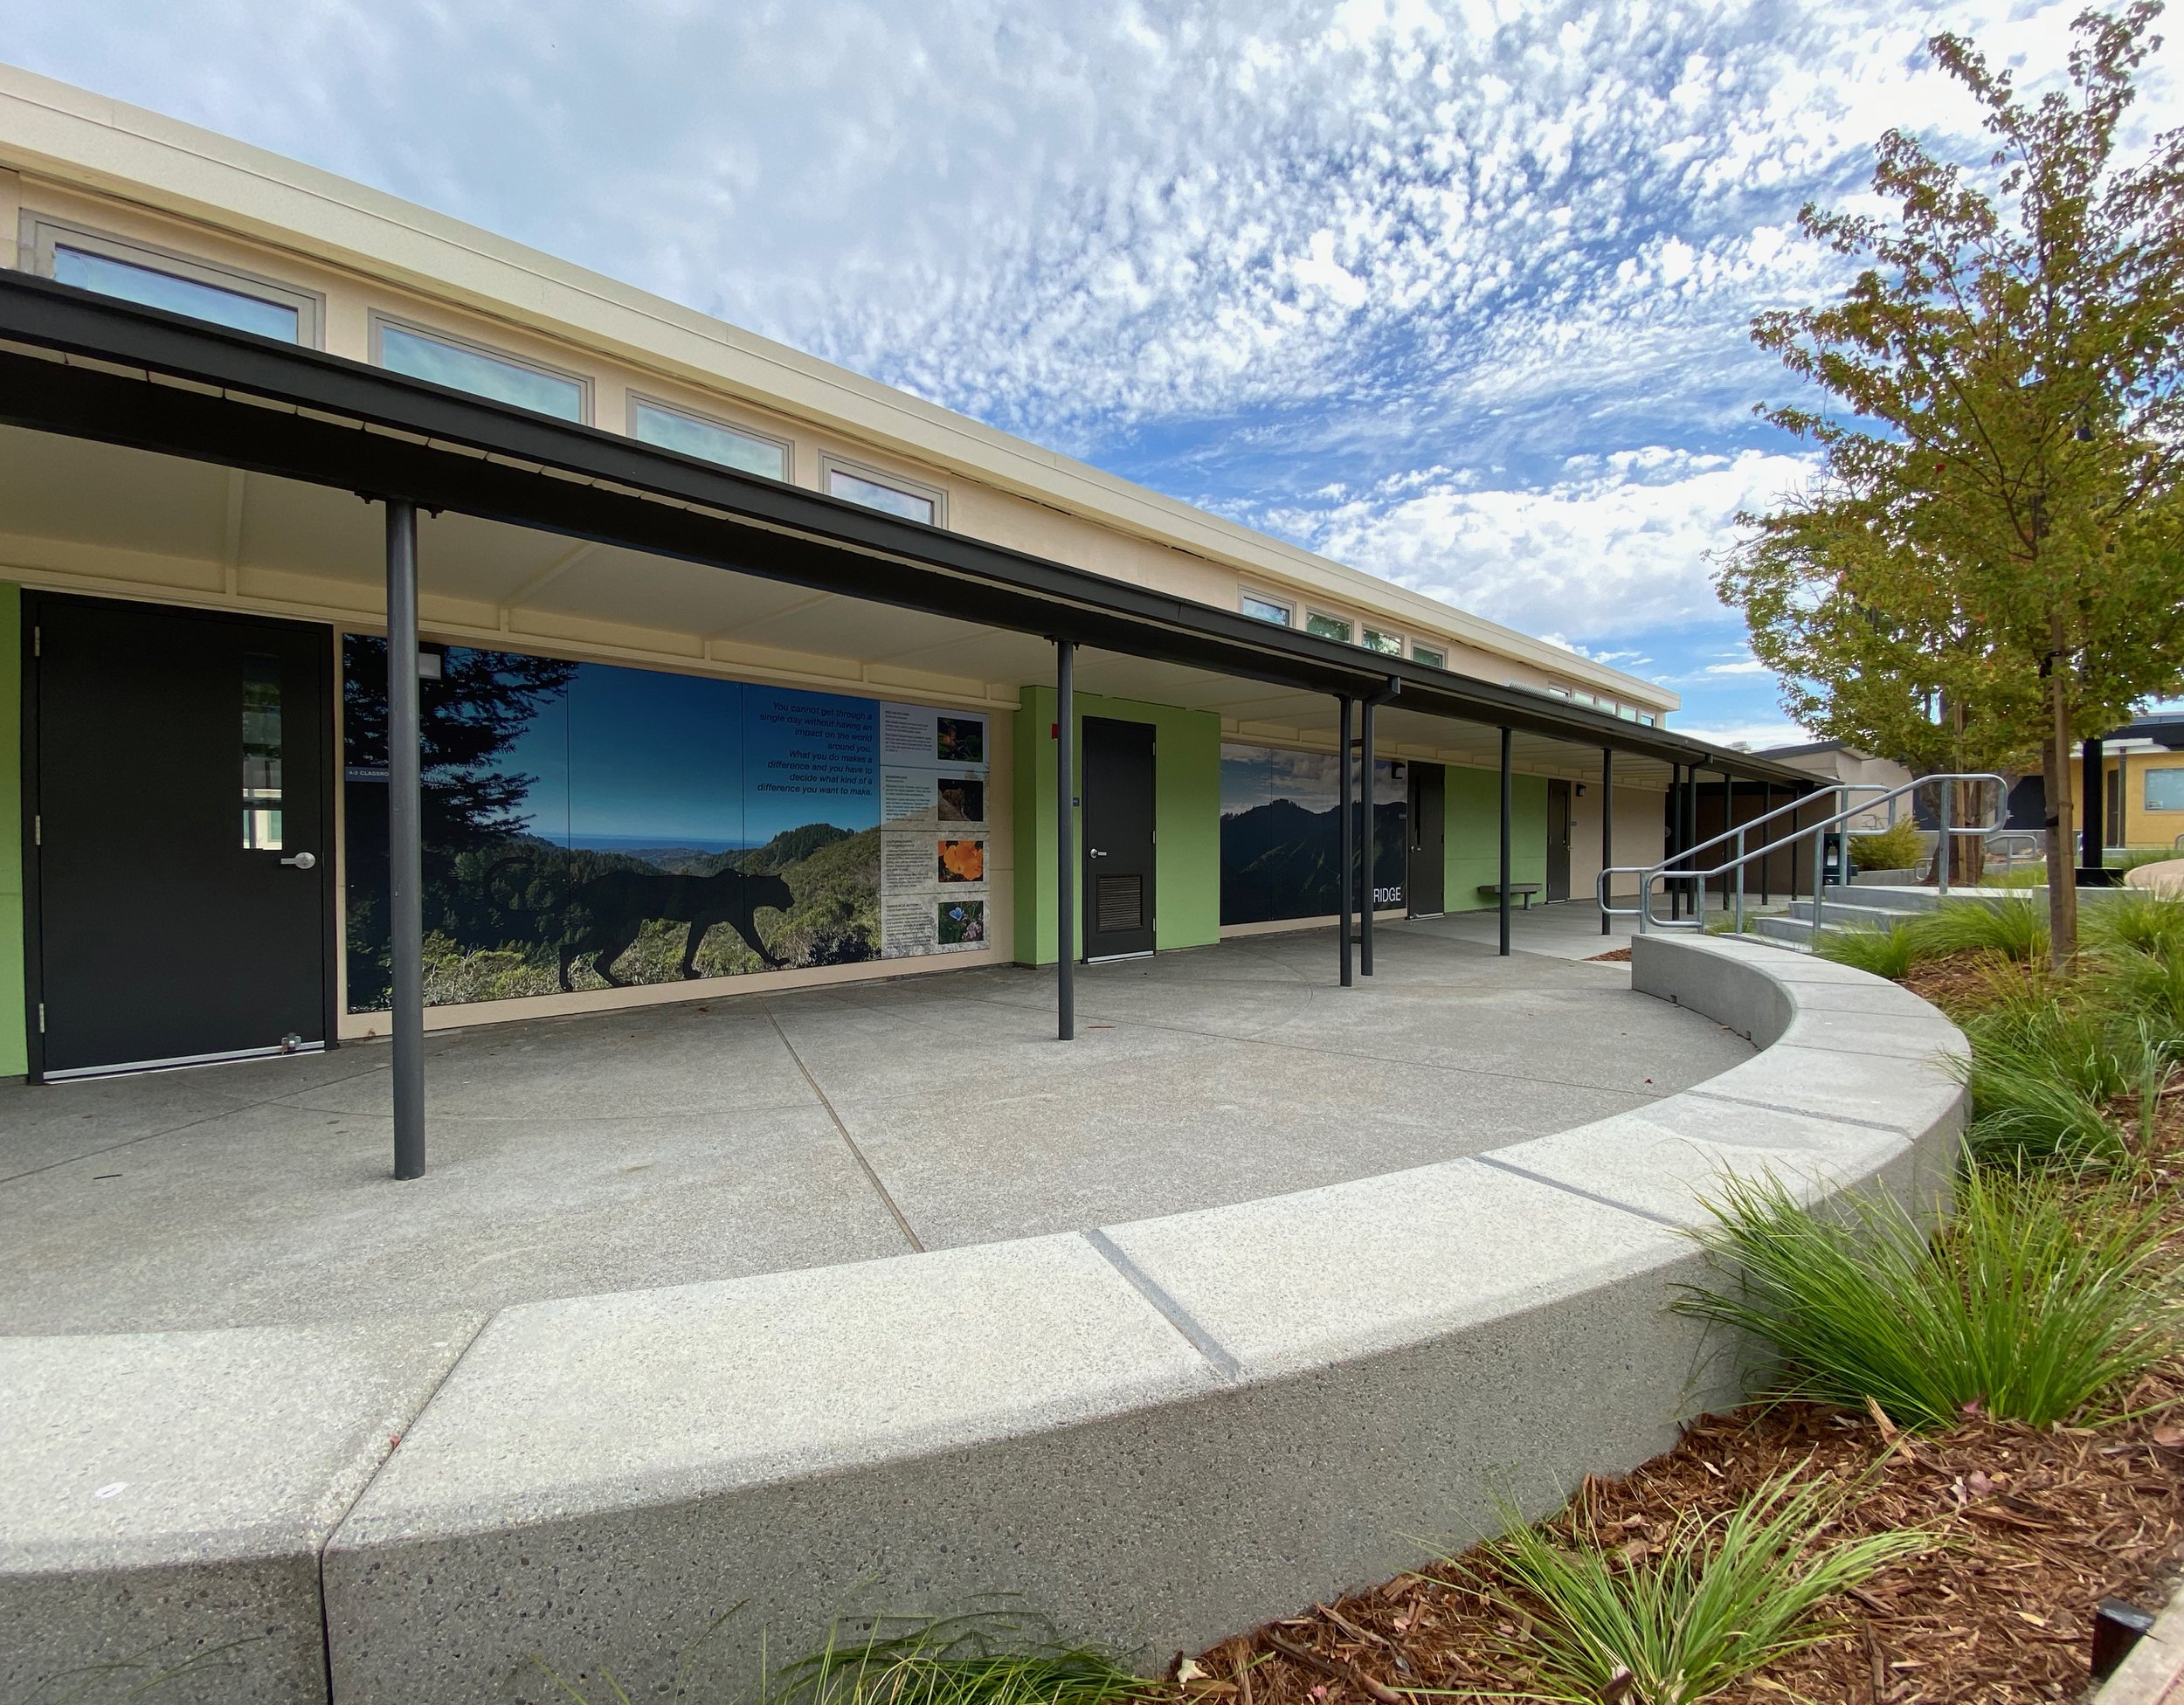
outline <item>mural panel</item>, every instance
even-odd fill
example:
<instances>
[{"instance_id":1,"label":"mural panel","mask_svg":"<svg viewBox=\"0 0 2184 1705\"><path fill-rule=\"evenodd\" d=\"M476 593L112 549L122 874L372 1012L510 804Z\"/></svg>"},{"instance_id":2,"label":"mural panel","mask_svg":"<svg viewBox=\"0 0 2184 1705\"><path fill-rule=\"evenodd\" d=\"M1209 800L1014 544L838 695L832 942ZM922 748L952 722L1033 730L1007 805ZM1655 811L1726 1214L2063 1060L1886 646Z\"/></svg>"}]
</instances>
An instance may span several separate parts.
<instances>
[{"instance_id":1,"label":"mural panel","mask_svg":"<svg viewBox=\"0 0 2184 1705\"><path fill-rule=\"evenodd\" d=\"M1225 925L1332 915L1339 906L1338 773L1336 756L1225 742L1221 748L1220 851L1221 872L1220 922ZM1400 764L1379 760L1373 765L1373 875L1376 908L1393 908L1405 904L1407 789Z\"/></svg>"},{"instance_id":2,"label":"mural panel","mask_svg":"<svg viewBox=\"0 0 2184 1705\"><path fill-rule=\"evenodd\" d=\"M422 681L427 1004L447 1004L866 961L886 956L977 948L984 943L985 717L861 699L467 647L439 652L439 676ZM386 914L386 644L378 636L345 635L343 695L349 1011L382 1011L390 998ZM915 880L899 894L882 847L902 820L923 834ZM976 907L978 929L950 933L936 890L945 881L955 908Z\"/></svg>"}]
</instances>

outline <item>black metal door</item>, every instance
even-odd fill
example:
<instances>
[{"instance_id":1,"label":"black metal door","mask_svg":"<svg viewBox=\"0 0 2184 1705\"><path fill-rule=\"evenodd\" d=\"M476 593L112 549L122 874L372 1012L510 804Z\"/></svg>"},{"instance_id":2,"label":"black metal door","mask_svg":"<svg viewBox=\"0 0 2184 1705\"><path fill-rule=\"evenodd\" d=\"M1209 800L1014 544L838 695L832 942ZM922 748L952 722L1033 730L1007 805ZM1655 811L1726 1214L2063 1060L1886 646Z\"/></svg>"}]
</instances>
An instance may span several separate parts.
<instances>
[{"instance_id":1,"label":"black metal door","mask_svg":"<svg viewBox=\"0 0 2184 1705\"><path fill-rule=\"evenodd\" d=\"M1148 724L1086 716L1082 721L1084 942L1087 959L1152 951L1154 944L1154 728Z\"/></svg>"},{"instance_id":2,"label":"black metal door","mask_svg":"<svg viewBox=\"0 0 2184 1705\"><path fill-rule=\"evenodd\" d=\"M32 1038L43 1075L322 1045L328 1035L331 856L328 777L331 635L326 629L53 597L30 603L37 987L44 1032Z\"/></svg>"},{"instance_id":3,"label":"black metal door","mask_svg":"<svg viewBox=\"0 0 2184 1705\"><path fill-rule=\"evenodd\" d=\"M1566 901L1570 897L1572 825L1572 783L1559 780L1549 780L1545 901Z\"/></svg>"},{"instance_id":4,"label":"black metal door","mask_svg":"<svg viewBox=\"0 0 2184 1705\"><path fill-rule=\"evenodd\" d=\"M1407 887L1410 916L1438 916L1445 911L1445 876L1446 777L1442 765L1414 763L1409 765L1408 834L1409 854Z\"/></svg>"}]
</instances>

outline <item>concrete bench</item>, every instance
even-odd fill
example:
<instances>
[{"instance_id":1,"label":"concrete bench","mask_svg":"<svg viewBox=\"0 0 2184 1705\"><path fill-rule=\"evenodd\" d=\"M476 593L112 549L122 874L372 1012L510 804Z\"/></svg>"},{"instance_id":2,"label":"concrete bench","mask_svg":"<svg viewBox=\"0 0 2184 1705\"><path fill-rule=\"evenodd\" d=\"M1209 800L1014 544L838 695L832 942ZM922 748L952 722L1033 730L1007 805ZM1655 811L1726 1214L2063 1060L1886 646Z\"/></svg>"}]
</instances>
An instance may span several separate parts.
<instances>
[{"instance_id":1,"label":"concrete bench","mask_svg":"<svg viewBox=\"0 0 2184 1705\"><path fill-rule=\"evenodd\" d=\"M1538 883L1511 883L1509 887L1510 894L1521 897L1524 909L1529 909L1531 898L1541 891L1542 885ZM1477 891L1480 895L1498 901L1503 891L1500 884L1488 883L1477 885Z\"/></svg>"},{"instance_id":2,"label":"concrete bench","mask_svg":"<svg viewBox=\"0 0 2184 1705\"><path fill-rule=\"evenodd\" d=\"M1675 1441L1683 1419L1739 1400L1752 1352L1671 1308L1706 1269L1689 1239L1725 1175L1777 1177L1802 1201L1872 1181L1924 1205L1945 1184L1966 1115L1961 1034L1909 991L1848 967L1735 940L1647 935L1634 941L1630 985L1745 1034L1759 1053L1692 1088L1586 1125L1398 1172L1165 1217L838 1266L521 1304L471 1315L307 1327L0 1339L0 1700L86 1663L194 1667L159 1693L185 1705L454 1705L488 1696L546 1705L534 1655L569 1670L611 1662L635 1695L676 1674L728 1693L757 1650L809 1651L875 1581L888 1608L950 1610L1001 1585L1145 1665L1420 1562L1419 1532L1463 1539L1557 1508L1586 1474L1621 1474ZM1252 1536L1208 1553L1209 1531Z\"/></svg>"}]
</instances>

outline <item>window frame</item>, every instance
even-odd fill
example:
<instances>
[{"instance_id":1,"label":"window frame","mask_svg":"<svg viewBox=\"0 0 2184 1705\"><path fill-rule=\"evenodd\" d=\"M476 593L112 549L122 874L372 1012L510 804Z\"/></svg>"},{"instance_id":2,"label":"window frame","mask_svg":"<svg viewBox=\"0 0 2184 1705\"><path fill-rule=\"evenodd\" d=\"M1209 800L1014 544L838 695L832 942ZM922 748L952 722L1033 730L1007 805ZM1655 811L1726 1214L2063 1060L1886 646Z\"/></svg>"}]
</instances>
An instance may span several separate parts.
<instances>
[{"instance_id":1,"label":"window frame","mask_svg":"<svg viewBox=\"0 0 2184 1705\"><path fill-rule=\"evenodd\" d=\"M1357 642L1360 648L1374 654L1401 659L1409 655L1409 641L1403 632L1383 626L1361 622L1357 628L1358 638ZM1365 637L1368 632L1377 634L1382 640L1393 640L1393 650L1369 643Z\"/></svg>"},{"instance_id":2,"label":"window frame","mask_svg":"<svg viewBox=\"0 0 2184 1705\"><path fill-rule=\"evenodd\" d=\"M294 311L298 317L297 348L323 349L325 299L322 293L134 238L126 238L26 209L21 214L19 239L26 269L47 280L56 278L58 248L77 249L109 260Z\"/></svg>"},{"instance_id":3,"label":"window frame","mask_svg":"<svg viewBox=\"0 0 2184 1705\"><path fill-rule=\"evenodd\" d=\"M1422 646L1413 639L1411 646L1412 660L1422 666L1447 672L1448 668L1447 647L1438 646Z\"/></svg>"},{"instance_id":4,"label":"window frame","mask_svg":"<svg viewBox=\"0 0 2184 1705\"><path fill-rule=\"evenodd\" d=\"M1291 632L1300 632L1296 623L1296 604L1294 599L1261 591L1248 585L1239 588L1239 611L1252 619L1279 626ZM1278 624L1267 617L1256 615L1245 605L1254 602L1283 611L1282 618Z\"/></svg>"},{"instance_id":5,"label":"window frame","mask_svg":"<svg viewBox=\"0 0 2184 1705\"><path fill-rule=\"evenodd\" d=\"M576 424L591 425L594 419L595 384L590 376L513 353L471 337L399 314L376 309L370 311L368 345L370 364L386 371L383 349L383 333L390 328L515 368L576 384L579 392L579 412ZM524 406L465 390L462 394L517 409ZM566 418L548 414L545 418ZM420 380L430 384L438 381Z\"/></svg>"},{"instance_id":6,"label":"window frame","mask_svg":"<svg viewBox=\"0 0 2184 1705\"><path fill-rule=\"evenodd\" d=\"M682 418L697 424L779 449L782 456L783 473L778 477L782 483L793 483L795 466L793 441L632 389L625 395L624 435L641 443L652 443L637 437L634 427L637 411L643 406ZM695 452L678 451L672 445L654 445L674 453L690 454ZM726 463L710 463L710 459L700 458L713 466L729 467ZM752 477L771 478L775 476L756 474ZM751 472L730 467L731 472Z\"/></svg>"},{"instance_id":7,"label":"window frame","mask_svg":"<svg viewBox=\"0 0 2184 1705\"><path fill-rule=\"evenodd\" d=\"M932 521L923 523L941 529L947 526L947 494L946 490L828 452L822 452L819 457L818 490L837 500L856 504L858 500L839 496L831 490L832 475L838 471L850 477L932 502L934 512ZM881 514L892 513L859 503L857 507ZM897 515L897 519L916 520Z\"/></svg>"},{"instance_id":8,"label":"window frame","mask_svg":"<svg viewBox=\"0 0 2184 1705\"><path fill-rule=\"evenodd\" d=\"M2138 772L2142 779L2140 808L2143 814L2168 815L2184 811L2184 803L2173 805L2153 804L2153 783L2155 777L2184 773L2184 764L2148 764L2141 765Z\"/></svg>"},{"instance_id":9,"label":"window frame","mask_svg":"<svg viewBox=\"0 0 2184 1705\"><path fill-rule=\"evenodd\" d=\"M1308 606L1305 608L1304 621L1299 631L1317 638L1354 645L1358 644L1357 635L1360 625L1354 618ZM1339 640L1334 635L1314 633L1310 625L1315 619L1341 625L1344 631Z\"/></svg>"}]
</instances>

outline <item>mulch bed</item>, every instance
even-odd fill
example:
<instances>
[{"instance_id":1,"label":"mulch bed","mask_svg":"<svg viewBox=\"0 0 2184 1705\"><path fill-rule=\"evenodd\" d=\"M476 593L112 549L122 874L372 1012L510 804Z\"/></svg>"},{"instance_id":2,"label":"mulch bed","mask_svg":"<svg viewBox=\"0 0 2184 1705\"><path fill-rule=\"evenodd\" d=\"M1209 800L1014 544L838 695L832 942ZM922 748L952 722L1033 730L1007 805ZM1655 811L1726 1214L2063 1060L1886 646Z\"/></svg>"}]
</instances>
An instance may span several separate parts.
<instances>
[{"instance_id":1,"label":"mulch bed","mask_svg":"<svg viewBox=\"0 0 2184 1705\"><path fill-rule=\"evenodd\" d=\"M1631 961L1632 952L1628 946L1589 956L1588 963L1619 963Z\"/></svg>"},{"instance_id":2,"label":"mulch bed","mask_svg":"<svg viewBox=\"0 0 2184 1705\"><path fill-rule=\"evenodd\" d=\"M1994 1003L1998 991L2014 984L2027 984L2038 971L1992 952L1980 950L1949 954L1916 963L1898 982L1953 1018Z\"/></svg>"},{"instance_id":3,"label":"mulch bed","mask_svg":"<svg viewBox=\"0 0 2184 1705\"><path fill-rule=\"evenodd\" d=\"M1835 1605L1830 1634L1716 1697L1721 1705L2017 1705L2077 1698L2087 1689L2092 1612L2104 1597L2157 1607L2184 1563L2184 1364L2150 1373L2098 1425L2038 1429L1971 1415L1943 1436L1904 1434L1878 1415L1850 1415L1810 1405L1755 1405L1690 1424L1678 1445L1620 1481L1590 1480L1546 1530L1561 1543L1586 1533L1638 1563L1686 1516L1722 1515L1792 1467L1847 1488L1831 1539L1890 1529L1929 1527L1937 1543ZM1437 1689L1455 1699L1518 1696L1540 1685L1525 1656L1523 1599L1472 1552L1209 1647L1182 1695L1207 1705L1418 1705L1409 1689ZM2184 1094L2166 1096L2142 1177L2184 1239ZM1956 956L1918 966L1904 983L1946 1010L1966 1011L1995 997L1985 956Z\"/></svg>"},{"instance_id":4,"label":"mulch bed","mask_svg":"<svg viewBox=\"0 0 2184 1705\"><path fill-rule=\"evenodd\" d=\"M2106 1596L2158 1605L2184 1553L2184 1428L2171 1419L2184 1403L2184 1369L2146 1379L2126 1408L2156 1412L2098 1427L2038 1429L1974 1419L1939 1438L1884 1433L1877 1421L1799 1404L1704 1418L1687 1429L1679 1445L1621 1481L1590 1481L1548 1530L1560 1540L1586 1531L1637 1562L1683 1516L1724 1512L1790 1467L1838 1481L1849 1492L1833 1538L1894 1528L1930 1526L1938 1542L1929 1552L1885 1570L1837 1607L1831 1636L1716 1697L1725 1705L1799 1699L1849 1705L2014 1704L2073 1698L2086 1686L2092 1610ZM1493 1581L1474 1556L1395 1579L1210 1648L1195 1660L1208 1679L1186 1685L1185 1697L1247 1705L1389 1704L1406 1688L1448 1689L1457 1698L1517 1695L1539 1684L1523 1655L1520 1594L1481 1591Z\"/></svg>"}]
</instances>

